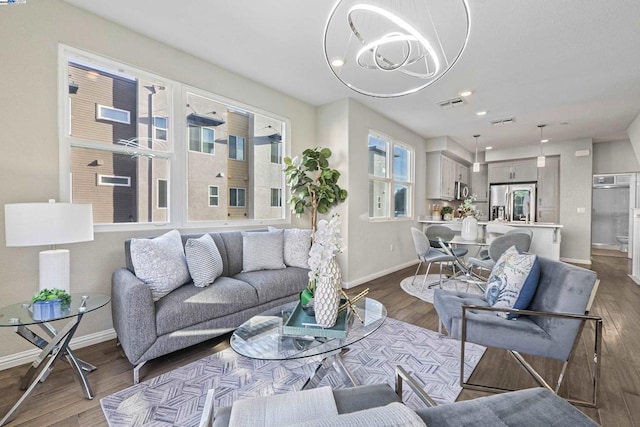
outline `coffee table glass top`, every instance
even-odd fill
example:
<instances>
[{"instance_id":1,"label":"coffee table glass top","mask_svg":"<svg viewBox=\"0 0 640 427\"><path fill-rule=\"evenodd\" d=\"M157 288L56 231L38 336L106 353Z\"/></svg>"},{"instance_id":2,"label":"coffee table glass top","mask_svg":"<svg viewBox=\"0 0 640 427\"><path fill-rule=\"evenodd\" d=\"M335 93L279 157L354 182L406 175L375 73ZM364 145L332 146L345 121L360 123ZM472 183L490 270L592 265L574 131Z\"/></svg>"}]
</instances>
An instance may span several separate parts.
<instances>
[{"instance_id":1,"label":"coffee table glass top","mask_svg":"<svg viewBox=\"0 0 640 427\"><path fill-rule=\"evenodd\" d=\"M362 298L354 304L364 324L353 313L349 313L347 338L332 338L292 335L283 335L283 325L298 303L297 301L272 309L250 319L237 328L230 340L231 346L237 353L250 358L266 360L283 360L309 357L341 349L360 340L377 330L387 317L387 310L383 304L371 298Z\"/></svg>"},{"instance_id":2,"label":"coffee table glass top","mask_svg":"<svg viewBox=\"0 0 640 427\"><path fill-rule=\"evenodd\" d=\"M34 320L30 301L15 304L0 308L0 327L38 324L73 317L93 311L106 305L111 300L108 295L96 293L71 293L71 303L69 309L64 311L60 316L43 320Z\"/></svg>"}]
</instances>

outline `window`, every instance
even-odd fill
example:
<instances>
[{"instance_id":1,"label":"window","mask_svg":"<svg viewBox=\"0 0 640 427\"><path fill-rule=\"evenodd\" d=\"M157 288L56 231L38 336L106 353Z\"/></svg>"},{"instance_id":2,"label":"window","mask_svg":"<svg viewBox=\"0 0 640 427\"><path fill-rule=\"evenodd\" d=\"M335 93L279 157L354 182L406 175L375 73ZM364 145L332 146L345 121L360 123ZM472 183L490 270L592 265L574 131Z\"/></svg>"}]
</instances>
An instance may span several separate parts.
<instances>
[{"instance_id":1,"label":"window","mask_svg":"<svg viewBox=\"0 0 640 427\"><path fill-rule=\"evenodd\" d=\"M126 176L112 176L102 175L98 174L98 185L110 186L114 186L131 187L131 178Z\"/></svg>"},{"instance_id":2,"label":"window","mask_svg":"<svg viewBox=\"0 0 640 427\"><path fill-rule=\"evenodd\" d=\"M192 125L189 125L189 150L191 151L200 152L208 154L214 154L215 146L214 148L215 137L215 133L214 129Z\"/></svg>"},{"instance_id":3,"label":"window","mask_svg":"<svg viewBox=\"0 0 640 427\"><path fill-rule=\"evenodd\" d=\"M157 207L161 209L166 209L168 205L168 180L158 180L157 189L158 192L157 197Z\"/></svg>"},{"instance_id":4,"label":"window","mask_svg":"<svg viewBox=\"0 0 640 427\"><path fill-rule=\"evenodd\" d=\"M279 142L273 142L270 144L271 150L271 160L270 158L271 163L280 164L281 164L282 160L282 144Z\"/></svg>"},{"instance_id":5,"label":"window","mask_svg":"<svg viewBox=\"0 0 640 427\"><path fill-rule=\"evenodd\" d=\"M217 186L209 186L209 206L211 207L215 207L219 206L219 196L218 192L219 190Z\"/></svg>"},{"instance_id":6,"label":"window","mask_svg":"<svg viewBox=\"0 0 640 427\"><path fill-rule=\"evenodd\" d=\"M102 120L125 124L130 124L130 112L125 110L98 104L96 104L96 120Z\"/></svg>"},{"instance_id":7,"label":"window","mask_svg":"<svg viewBox=\"0 0 640 427\"><path fill-rule=\"evenodd\" d=\"M280 207L282 206L282 202L281 198L282 194L282 189L280 188L271 188L271 207Z\"/></svg>"},{"instance_id":8,"label":"window","mask_svg":"<svg viewBox=\"0 0 640 427\"><path fill-rule=\"evenodd\" d=\"M370 133L368 142L369 162L369 218L376 219L407 218L412 216L411 206L413 182L412 172L413 150L401 144L381 135Z\"/></svg>"},{"instance_id":9,"label":"window","mask_svg":"<svg viewBox=\"0 0 640 427\"><path fill-rule=\"evenodd\" d=\"M159 140L166 141L167 139L167 127L168 121L166 117L154 116L154 137Z\"/></svg>"},{"instance_id":10,"label":"window","mask_svg":"<svg viewBox=\"0 0 640 427\"><path fill-rule=\"evenodd\" d=\"M229 206L234 207L245 207L245 188L230 188L229 199Z\"/></svg>"},{"instance_id":11,"label":"window","mask_svg":"<svg viewBox=\"0 0 640 427\"><path fill-rule=\"evenodd\" d=\"M287 210L272 208L272 189L283 188L284 177L280 161L285 154L288 123L283 119L175 81L70 47L60 46L61 71L58 77L59 90L66 96L60 97L59 134L62 159L60 163L60 198L80 203L93 203L94 222L101 230L149 228L150 224L170 224L175 227L207 223L212 226L257 221L279 220L286 216ZM69 79L78 85L78 91L69 92ZM175 132L170 128L178 122L182 128ZM185 101L182 108L176 108L178 99Z\"/></svg>"},{"instance_id":12,"label":"window","mask_svg":"<svg viewBox=\"0 0 640 427\"><path fill-rule=\"evenodd\" d=\"M245 138L240 136L233 135L229 135L229 159L240 160L242 161L245 160Z\"/></svg>"}]
</instances>

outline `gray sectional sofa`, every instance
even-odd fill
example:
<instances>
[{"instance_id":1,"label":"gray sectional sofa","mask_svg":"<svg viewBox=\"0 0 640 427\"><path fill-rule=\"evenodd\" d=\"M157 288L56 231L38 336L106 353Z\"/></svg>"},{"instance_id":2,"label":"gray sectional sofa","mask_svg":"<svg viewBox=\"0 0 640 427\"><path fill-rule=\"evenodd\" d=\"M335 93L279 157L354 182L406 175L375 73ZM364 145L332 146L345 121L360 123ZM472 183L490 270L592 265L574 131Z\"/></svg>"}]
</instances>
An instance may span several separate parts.
<instances>
[{"instance_id":1,"label":"gray sectional sofa","mask_svg":"<svg viewBox=\"0 0 640 427\"><path fill-rule=\"evenodd\" d=\"M139 370L147 361L172 352L229 332L251 317L276 306L296 300L308 282L308 269L297 267L243 272L243 234L239 231L210 233L222 259L223 267L222 275L211 285L206 287L197 287L190 281L154 302L149 286L135 275L131 254L131 239L125 242L126 268L119 268L112 274L112 313L114 327L120 344L127 358L134 365L134 384L139 382ZM181 234L183 247L189 238L199 238L202 234Z\"/></svg>"}]
</instances>

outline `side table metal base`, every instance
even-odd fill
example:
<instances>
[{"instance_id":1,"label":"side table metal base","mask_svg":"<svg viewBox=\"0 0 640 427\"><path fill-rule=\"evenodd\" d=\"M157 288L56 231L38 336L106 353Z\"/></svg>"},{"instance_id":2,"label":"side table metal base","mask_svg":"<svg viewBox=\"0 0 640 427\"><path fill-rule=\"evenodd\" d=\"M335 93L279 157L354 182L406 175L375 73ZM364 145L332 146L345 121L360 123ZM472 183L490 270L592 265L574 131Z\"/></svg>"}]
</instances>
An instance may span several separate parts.
<instances>
[{"instance_id":1,"label":"side table metal base","mask_svg":"<svg viewBox=\"0 0 640 427\"><path fill-rule=\"evenodd\" d=\"M47 341L33 332L25 326L21 325L16 327L16 333L42 350L33 362L23 377L20 388L25 391L21 397L0 421L0 426L6 424L18 409L27 399L39 382L44 382L53 368L55 363L61 355L65 356L66 361L71 365L73 374L81 385L85 398L92 399L93 394L83 370L92 371L97 367L76 358L69 346L71 340L82 318L82 313L67 323L60 331L56 331L49 323L40 324L52 340ZM38 372L39 367L45 360L46 362Z\"/></svg>"}]
</instances>

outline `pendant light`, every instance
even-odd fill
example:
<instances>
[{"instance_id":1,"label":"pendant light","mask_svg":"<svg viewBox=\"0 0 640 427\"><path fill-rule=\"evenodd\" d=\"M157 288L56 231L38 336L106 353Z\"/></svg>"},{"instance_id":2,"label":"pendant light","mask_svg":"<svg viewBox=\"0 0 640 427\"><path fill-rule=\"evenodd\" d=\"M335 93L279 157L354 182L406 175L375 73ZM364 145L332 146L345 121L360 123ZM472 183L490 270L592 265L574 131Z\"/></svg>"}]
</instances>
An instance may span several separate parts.
<instances>
[{"instance_id":1,"label":"pendant light","mask_svg":"<svg viewBox=\"0 0 640 427\"><path fill-rule=\"evenodd\" d=\"M475 172L480 172L480 164L478 161L478 138L481 135L477 134L473 135L475 139L475 160L473 164L472 171Z\"/></svg>"},{"instance_id":2,"label":"pendant light","mask_svg":"<svg viewBox=\"0 0 640 427\"><path fill-rule=\"evenodd\" d=\"M547 140L549 139L544 139L543 136L543 128L547 125L545 124L541 124L537 126L540 128L540 154L537 158L537 167L541 168L546 166L545 165L545 157L543 154L543 144L549 141Z\"/></svg>"}]
</instances>

